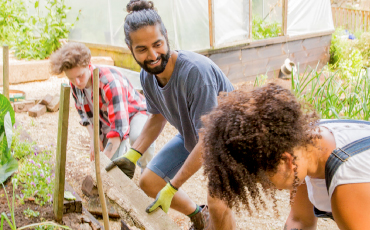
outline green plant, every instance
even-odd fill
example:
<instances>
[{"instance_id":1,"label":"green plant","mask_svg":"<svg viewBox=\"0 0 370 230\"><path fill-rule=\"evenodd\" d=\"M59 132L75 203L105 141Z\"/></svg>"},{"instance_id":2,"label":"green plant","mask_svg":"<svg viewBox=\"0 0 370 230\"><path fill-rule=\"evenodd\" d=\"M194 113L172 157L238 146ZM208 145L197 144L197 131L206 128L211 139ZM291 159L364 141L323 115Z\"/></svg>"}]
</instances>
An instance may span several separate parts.
<instances>
[{"instance_id":1,"label":"green plant","mask_svg":"<svg viewBox=\"0 0 370 230\"><path fill-rule=\"evenodd\" d=\"M345 79L349 79L353 77L358 75L363 67L363 61L361 53L358 49L354 49L349 55L349 58L347 58L339 60L338 67L340 71L338 72L340 73L342 78Z\"/></svg>"},{"instance_id":2,"label":"green plant","mask_svg":"<svg viewBox=\"0 0 370 230\"><path fill-rule=\"evenodd\" d=\"M359 37L356 47L361 53L363 60L363 66L368 67L370 67L370 32L363 32Z\"/></svg>"},{"instance_id":3,"label":"green plant","mask_svg":"<svg viewBox=\"0 0 370 230\"><path fill-rule=\"evenodd\" d=\"M301 75L295 74L297 75L292 76L292 84L291 88L299 100L306 102L314 108L319 114L321 118L328 119L347 119L370 120L370 80L368 75L362 71L350 80L343 81L340 77L340 70L335 72L322 70L317 72L317 67L310 71L306 71Z\"/></svg>"},{"instance_id":4,"label":"green plant","mask_svg":"<svg viewBox=\"0 0 370 230\"><path fill-rule=\"evenodd\" d=\"M26 22L27 18L27 12L23 0L2 0L0 3L0 45L6 44L11 46L17 37L17 32L22 25Z\"/></svg>"},{"instance_id":5,"label":"green plant","mask_svg":"<svg viewBox=\"0 0 370 230\"><path fill-rule=\"evenodd\" d=\"M254 83L253 87L260 87L264 85L264 83L265 85L268 78L267 74L263 75L258 75L255 80Z\"/></svg>"},{"instance_id":6,"label":"green plant","mask_svg":"<svg viewBox=\"0 0 370 230\"><path fill-rule=\"evenodd\" d=\"M275 21L276 22L268 22L264 20L258 16L253 16L252 26L252 30L253 40L258 40L275 37L279 36L282 32L281 27L282 29L281 24Z\"/></svg>"},{"instance_id":7,"label":"green plant","mask_svg":"<svg viewBox=\"0 0 370 230\"><path fill-rule=\"evenodd\" d=\"M20 141L20 133L22 129L22 127L21 126L17 126L15 130L12 143L11 148L13 152L13 156L14 158L19 160L31 154L35 151L35 142L31 142L31 143L26 140L24 141Z\"/></svg>"},{"instance_id":8,"label":"green plant","mask_svg":"<svg viewBox=\"0 0 370 230\"><path fill-rule=\"evenodd\" d=\"M38 154L37 155L36 151L34 155L28 159L23 159L21 162L21 166L19 171L15 177L22 183L23 191L22 189L23 196L19 198L22 201L27 198L31 197L35 197L35 202L41 206L48 202L51 203L52 201L52 195L54 187L54 173L52 173L53 167L50 161L52 156L51 150L45 150Z\"/></svg>"},{"instance_id":9,"label":"green plant","mask_svg":"<svg viewBox=\"0 0 370 230\"><path fill-rule=\"evenodd\" d=\"M40 213L37 211L33 211L32 209L28 208L23 211L23 212L26 217L30 218L34 217L38 217Z\"/></svg>"},{"instance_id":10,"label":"green plant","mask_svg":"<svg viewBox=\"0 0 370 230\"><path fill-rule=\"evenodd\" d=\"M67 13L72 8L65 5L65 0L46 0L46 4L45 8L47 12L45 17L39 14L29 17L28 21L22 26L18 32L18 38L14 44L15 55L17 58L36 59L46 59L54 51L60 47L59 39L60 40L68 37L69 31L73 28L74 24L67 23ZM40 10L39 0L36 0L34 7L38 13ZM75 21L79 20L78 15Z\"/></svg>"},{"instance_id":11,"label":"green plant","mask_svg":"<svg viewBox=\"0 0 370 230\"><path fill-rule=\"evenodd\" d=\"M14 158L11 153L10 149L12 141L12 128L15 122L15 116L14 111L8 99L4 95L0 94L0 183L2 183L18 169L18 162Z\"/></svg>"},{"instance_id":12,"label":"green plant","mask_svg":"<svg viewBox=\"0 0 370 230\"><path fill-rule=\"evenodd\" d=\"M8 223L10 228L13 230L20 230L30 228L37 228L43 226L50 226L54 228L58 228L71 229L67 226L59 225L59 224L51 222L44 222L40 223L32 224L18 228L16 227L14 209L14 203L15 199L14 192L15 188L17 188L17 180L13 178L12 180L13 188L12 204L10 204L6 189L5 188L4 184L2 183L3 188L5 192L6 197L8 204L9 209L11 216L11 220L9 220L9 219L5 212L2 212L1 215L0 230L3 230L4 226L4 220Z\"/></svg>"}]
</instances>

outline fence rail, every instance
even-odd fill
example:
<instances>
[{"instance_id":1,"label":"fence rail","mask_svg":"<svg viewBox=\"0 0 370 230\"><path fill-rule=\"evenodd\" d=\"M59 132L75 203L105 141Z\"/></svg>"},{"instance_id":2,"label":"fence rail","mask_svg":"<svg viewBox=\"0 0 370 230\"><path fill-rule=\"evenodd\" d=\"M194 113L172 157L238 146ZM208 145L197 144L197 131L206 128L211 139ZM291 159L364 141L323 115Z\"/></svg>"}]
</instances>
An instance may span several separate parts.
<instances>
[{"instance_id":1,"label":"fence rail","mask_svg":"<svg viewBox=\"0 0 370 230\"><path fill-rule=\"evenodd\" d=\"M356 10L344 8L336 7L332 7L332 10L333 20L335 28L340 27L344 27L342 28L352 31L350 32L354 32L358 30L365 31L370 31L370 11L360 10Z\"/></svg>"}]
</instances>

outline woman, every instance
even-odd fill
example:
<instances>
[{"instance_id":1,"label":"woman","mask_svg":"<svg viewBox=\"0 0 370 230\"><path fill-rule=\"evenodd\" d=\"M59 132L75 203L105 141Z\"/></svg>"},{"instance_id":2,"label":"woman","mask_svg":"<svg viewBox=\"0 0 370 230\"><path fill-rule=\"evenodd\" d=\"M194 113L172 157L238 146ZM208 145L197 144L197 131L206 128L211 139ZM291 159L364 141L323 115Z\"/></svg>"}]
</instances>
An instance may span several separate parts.
<instances>
[{"instance_id":1,"label":"woman","mask_svg":"<svg viewBox=\"0 0 370 230\"><path fill-rule=\"evenodd\" d=\"M241 90L234 91L220 97L218 106L209 114L203 118L204 168L209 181L208 186L210 195L224 200L229 206L239 209L241 204L250 211L250 201L258 209L257 203L265 204L261 198L262 193L269 195L275 202L274 193L276 189L291 189L291 210L284 229L316 229L317 217L333 217L340 229L370 229L370 149L370 137L370 122L349 120L319 120L315 113L303 113L308 109L299 103L291 92L275 84L268 84L267 86L248 92ZM352 143L351 147L345 146Z\"/></svg>"}]
</instances>

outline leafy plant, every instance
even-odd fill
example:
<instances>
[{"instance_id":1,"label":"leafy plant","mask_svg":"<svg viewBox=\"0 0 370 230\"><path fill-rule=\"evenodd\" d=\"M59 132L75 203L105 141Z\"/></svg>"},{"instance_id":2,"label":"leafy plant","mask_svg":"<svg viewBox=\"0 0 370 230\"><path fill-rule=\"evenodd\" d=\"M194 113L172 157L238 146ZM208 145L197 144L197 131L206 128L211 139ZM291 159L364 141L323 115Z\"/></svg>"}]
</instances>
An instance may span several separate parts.
<instances>
[{"instance_id":1,"label":"leafy plant","mask_svg":"<svg viewBox=\"0 0 370 230\"><path fill-rule=\"evenodd\" d=\"M12 180L13 188L12 204L11 205L5 188L3 182L2 184L7 200L9 209L11 216L11 221L8 217L5 212L2 212L1 215L0 230L3 230L4 224L4 220L6 221L12 230L20 230L30 228L37 228L43 226L50 226L54 228L58 228L71 229L67 226L59 225L59 224L51 222L44 222L33 224L32 224L18 228L16 227L14 211L14 203L15 199L14 192L15 188L17 188L17 180L13 178Z\"/></svg>"},{"instance_id":2,"label":"leafy plant","mask_svg":"<svg viewBox=\"0 0 370 230\"><path fill-rule=\"evenodd\" d=\"M15 122L15 116L14 111L8 99L4 95L0 94L0 183L2 183L18 169L18 162L14 158L11 153L10 149L12 141L12 128Z\"/></svg>"},{"instance_id":3,"label":"leafy plant","mask_svg":"<svg viewBox=\"0 0 370 230\"><path fill-rule=\"evenodd\" d=\"M291 88L299 100L303 101L313 106L322 118L329 119L347 119L370 120L370 80L368 75L362 71L357 73L357 75L350 80L344 81L338 76L341 75L339 71L335 72L327 71L324 70L318 71L317 68L310 71L306 71L301 75L295 74L297 75L292 76L292 84Z\"/></svg>"},{"instance_id":4,"label":"leafy plant","mask_svg":"<svg viewBox=\"0 0 370 230\"><path fill-rule=\"evenodd\" d=\"M282 28L280 23L276 22L269 22L264 20L258 16L253 16L252 26L252 30L253 40L258 40L275 37L279 36L282 32Z\"/></svg>"},{"instance_id":5,"label":"leafy plant","mask_svg":"<svg viewBox=\"0 0 370 230\"><path fill-rule=\"evenodd\" d=\"M23 211L23 212L25 216L29 218L38 217L40 213L37 211L33 211L32 209L28 208Z\"/></svg>"},{"instance_id":6,"label":"leafy plant","mask_svg":"<svg viewBox=\"0 0 370 230\"><path fill-rule=\"evenodd\" d=\"M52 173L53 167L50 161L52 156L50 150L45 150L38 154L36 153L28 159L23 159L21 162L21 168L15 177L21 182L25 184L21 184L24 189L22 190L23 196L19 198L22 201L31 197L35 197L35 202L41 206L48 202L51 203L52 201L52 195L54 187L54 173Z\"/></svg>"},{"instance_id":7,"label":"leafy plant","mask_svg":"<svg viewBox=\"0 0 370 230\"><path fill-rule=\"evenodd\" d=\"M35 152L35 142L31 142L31 143L26 140L21 142L20 139L20 133L22 129L21 125L20 127L19 125L15 130L12 143L11 148L13 152L13 156L14 158L19 160Z\"/></svg>"},{"instance_id":8,"label":"leafy plant","mask_svg":"<svg viewBox=\"0 0 370 230\"><path fill-rule=\"evenodd\" d=\"M65 0L46 0L46 4L45 8L47 11L46 16L41 16L40 13L29 17L27 23L24 23L20 28L17 34L18 39L16 39L14 45L15 55L17 58L36 59L46 59L54 51L60 47L59 39L67 38L70 31L74 25L67 22L67 13L72 8L65 5ZM40 10L39 0L35 2L34 7L38 13ZM76 22L79 18L77 15Z\"/></svg>"},{"instance_id":9,"label":"leafy plant","mask_svg":"<svg viewBox=\"0 0 370 230\"><path fill-rule=\"evenodd\" d=\"M17 32L22 25L26 22L27 18L27 12L23 0L2 0L0 3L0 45L6 44L11 46L17 37Z\"/></svg>"}]
</instances>

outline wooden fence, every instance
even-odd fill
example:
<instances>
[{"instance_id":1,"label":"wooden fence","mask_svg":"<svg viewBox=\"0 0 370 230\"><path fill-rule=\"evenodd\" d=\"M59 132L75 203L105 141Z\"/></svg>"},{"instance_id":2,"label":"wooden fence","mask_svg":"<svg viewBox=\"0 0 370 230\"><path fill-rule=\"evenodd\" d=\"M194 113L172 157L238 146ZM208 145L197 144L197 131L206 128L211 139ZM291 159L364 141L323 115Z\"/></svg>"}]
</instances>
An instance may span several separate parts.
<instances>
[{"instance_id":1,"label":"wooden fence","mask_svg":"<svg viewBox=\"0 0 370 230\"><path fill-rule=\"evenodd\" d=\"M341 27L350 31L353 32L360 30L363 31L370 31L370 11L362 10L356 10L344 8L336 7L332 7L332 10L333 20L335 28L340 27Z\"/></svg>"}]
</instances>

